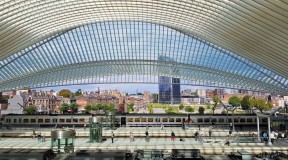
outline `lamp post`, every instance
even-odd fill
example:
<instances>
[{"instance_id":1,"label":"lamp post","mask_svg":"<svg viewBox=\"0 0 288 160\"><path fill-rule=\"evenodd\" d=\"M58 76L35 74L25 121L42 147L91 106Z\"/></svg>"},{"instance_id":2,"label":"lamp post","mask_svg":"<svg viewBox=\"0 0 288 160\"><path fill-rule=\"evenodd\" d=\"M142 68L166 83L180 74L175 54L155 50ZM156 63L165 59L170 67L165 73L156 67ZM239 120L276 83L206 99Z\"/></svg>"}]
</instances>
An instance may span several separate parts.
<instances>
[{"instance_id":1,"label":"lamp post","mask_svg":"<svg viewBox=\"0 0 288 160\"><path fill-rule=\"evenodd\" d=\"M268 145L272 145L271 140L271 116L276 115L274 114L283 108L281 105L280 107L272 112L268 115L259 114L254 111L253 111L257 116L257 128L258 136L258 140L260 140L260 130L259 121L259 117L267 117L268 129Z\"/></svg>"}]
</instances>

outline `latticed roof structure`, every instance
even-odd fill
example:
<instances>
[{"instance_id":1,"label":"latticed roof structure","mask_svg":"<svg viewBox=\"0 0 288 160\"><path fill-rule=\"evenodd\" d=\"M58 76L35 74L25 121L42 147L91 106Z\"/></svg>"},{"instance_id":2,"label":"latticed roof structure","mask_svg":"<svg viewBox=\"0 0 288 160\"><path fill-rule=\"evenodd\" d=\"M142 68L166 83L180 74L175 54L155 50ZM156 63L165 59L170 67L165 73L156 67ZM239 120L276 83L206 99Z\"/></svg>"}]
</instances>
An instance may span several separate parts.
<instances>
[{"instance_id":1,"label":"latticed roof structure","mask_svg":"<svg viewBox=\"0 0 288 160\"><path fill-rule=\"evenodd\" d=\"M91 83L108 83L131 82L140 83L144 76L152 77L144 82L157 83L154 78L158 76L180 77L183 84L187 84L234 88L262 91L267 91L279 94L288 94L288 88L288 2L284 1L262 0L245 1L211 0L206 1L198 0L161 0L157 1L145 0L85 0L81 1L73 0L53 0L49 1L35 0L1 0L0 8L0 90L6 90L27 87L38 87L60 85ZM163 59L158 57L168 57Z\"/></svg>"}]
</instances>

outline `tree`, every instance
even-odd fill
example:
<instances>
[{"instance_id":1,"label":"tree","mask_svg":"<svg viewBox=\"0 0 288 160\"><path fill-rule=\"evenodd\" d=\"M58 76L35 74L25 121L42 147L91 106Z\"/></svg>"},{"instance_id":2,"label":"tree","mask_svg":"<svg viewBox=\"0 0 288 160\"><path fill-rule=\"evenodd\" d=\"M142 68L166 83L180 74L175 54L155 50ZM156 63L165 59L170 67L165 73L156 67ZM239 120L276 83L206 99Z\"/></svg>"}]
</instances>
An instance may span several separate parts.
<instances>
[{"instance_id":1,"label":"tree","mask_svg":"<svg viewBox=\"0 0 288 160\"><path fill-rule=\"evenodd\" d=\"M84 107L87 113L88 112L89 113L92 109L93 111L93 106L90 104L89 104Z\"/></svg>"},{"instance_id":2,"label":"tree","mask_svg":"<svg viewBox=\"0 0 288 160\"><path fill-rule=\"evenodd\" d=\"M179 106L179 108L181 111L184 107L184 106L182 102Z\"/></svg>"},{"instance_id":3,"label":"tree","mask_svg":"<svg viewBox=\"0 0 288 160\"><path fill-rule=\"evenodd\" d=\"M152 104L148 104L148 109L149 113L153 113L154 109L153 111L153 105Z\"/></svg>"},{"instance_id":4,"label":"tree","mask_svg":"<svg viewBox=\"0 0 288 160\"><path fill-rule=\"evenodd\" d=\"M107 104L106 103L105 111L114 111L115 109L115 104L111 103Z\"/></svg>"},{"instance_id":5,"label":"tree","mask_svg":"<svg viewBox=\"0 0 288 160\"><path fill-rule=\"evenodd\" d=\"M200 106L198 110L199 114L204 114L205 108L201 106Z\"/></svg>"},{"instance_id":6,"label":"tree","mask_svg":"<svg viewBox=\"0 0 288 160\"><path fill-rule=\"evenodd\" d=\"M250 109L250 102L251 96L247 95L246 96L245 95L241 101L241 106L243 110L247 110Z\"/></svg>"},{"instance_id":7,"label":"tree","mask_svg":"<svg viewBox=\"0 0 288 160\"><path fill-rule=\"evenodd\" d=\"M70 98L74 95L73 94L70 90L66 89L63 89L58 92L58 96L63 96L65 98Z\"/></svg>"},{"instance_id":8,"label":"tree","mask_svg":"<svg viewBox=\"0 0 288 160\"><path fill-rule=\"evenodd\" d=\"M216 95L212 97L214 98L213 99L214 105L212 109L213 115L214 113L214 112L217 106L221 101L221 99Z\"/></svg>"},{"instance_id":9,"label":"tree","mask_svg":"<svg viewBox=\"0 0 288 160\"><path fill-rule=\"evenodd\" d=\"M82 93L80 89L78 90L74 93L74 96L78 96L82 95Z\"/></svg>"},{"instance_id":10,"label":"tree","mask_svg":"<svg viewBox=\"0 0 288 160\"><path fill-rule=\"evenodd\" d=\"M61 112L62 110L62 113L66 112L70 109L70 105L66 103L62 103L59 109Z\"/></svg>"},{"instance_id":11,"label":"tree","mask_svg":"<svg viewBox=\"0 0 288 160\"><path fill-rule=\"evenodd\" d=\"M77 112L78 110L79 105L76 103L72 103L69 105L69 109L73 111L73 112Z\"/></svg>"},{"instance_id":12,"label":"tree","mask_svg":"<svg viewBox=\"0 0 288 160\"><path fill-rule=\"evenodd\" d=\"M185 106L185 111L188 112L194 112L194 108L190 107L192 106L187 106L186 108Z\"/></svg>"},{"instance_id":13,"label":"tree","mask_svg":"<svg viewBox=\"0 0 288 160\"><path fill-rule=\"evenodd\" d=\"M129 107L127 108L129 112L130 109L130 111L134 111L134 110L133 106L134 108L134 103L131 103L126 105ZM148 103L148 105L149 105L149 104Z\"/></svg>"},{"instance_id":14,"label":"tree","mask_svg":"<svg viewBox=\"0 0 288 160\"><path fill-rule=\"evenodd\" d=\"M236 96L233 96L229 98L228 103L234 107L240 106L241 104L241 99L240 98Z\"/></svg>"},{"instance_id":15,"label":"tree","mask_svg":"<svg viewBox=\"0 0 288 160\"><path fill-rule=\"evenodd\" d=\"M260 98L256 98L256 102L255 107L259 109L262 114L264 110L268 110L272 108L272 103L268 102L264 99Z\"/></svg>"},{"instance_id":16,"label":"tree","mask_svg":"<svg viewBox=\"0 0 288 160\"><path fill-rule=\"evenodd\" d=\"M26 107L25 106L24 110L26 113L27 114L35 114L37 111L37 107L33 105L31 105Z\"/></svg>"}]
</instances>

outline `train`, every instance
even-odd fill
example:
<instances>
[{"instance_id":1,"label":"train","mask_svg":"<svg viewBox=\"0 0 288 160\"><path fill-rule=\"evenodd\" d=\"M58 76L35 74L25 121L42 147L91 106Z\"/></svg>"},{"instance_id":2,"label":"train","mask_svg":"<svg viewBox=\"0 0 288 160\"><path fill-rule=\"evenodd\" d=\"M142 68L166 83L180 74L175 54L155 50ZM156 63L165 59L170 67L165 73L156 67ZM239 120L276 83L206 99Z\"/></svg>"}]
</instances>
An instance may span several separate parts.
<instances>
[{"instance_id":1,"label":"train","mask_svg":"<svg viewBox=\"0 0 288 160\"><path fill-rule=\"evenodd\" d=\"M115 114L115 119L114 123L116 127L143 127L147 126L151 127L154 126L177 127L183 127L183 125L227 125L232 123L234 117L234 124L244 126L257 126L257 116L254 114L243 114L239 115L223 114L206 114L202 115L198 114ZM89 124L89 117L93 116L102 117L103 119L103 125L107 124L109 120L105 114L95 114L91 115L85 114L52 114L42 115L36 114L34 115L13 114L9 115L4 115L2 123L5 126L11 126L20 127L37 125L39 127L52 127L56 125L61 125L64 127L83 127L85 123ZM267 118L259 118L260 125L267 125Z\"/></svg>"}]
</instances>

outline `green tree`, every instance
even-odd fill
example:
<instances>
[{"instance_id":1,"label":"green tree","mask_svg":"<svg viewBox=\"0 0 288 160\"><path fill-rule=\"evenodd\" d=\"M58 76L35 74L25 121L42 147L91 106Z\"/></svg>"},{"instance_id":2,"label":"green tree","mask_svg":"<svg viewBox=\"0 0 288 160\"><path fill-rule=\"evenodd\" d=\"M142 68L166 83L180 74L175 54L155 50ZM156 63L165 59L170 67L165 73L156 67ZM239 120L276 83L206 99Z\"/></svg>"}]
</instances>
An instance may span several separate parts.
<instances>
[{"instance_id":1,"label":"green tree","mask_svg":"<svg viewBox=\"0 0 288 160\"><path fill-rule=\"evenodd\" d=\"M111 103L107 104L106 103L105 111L114 111L115 109L115 104Z\"/></svg>"},{"instance_id":2,"label":"green tree","mask_svg":"<svg viewBox=\"0 0 288 160\"><path fill-rule=\"evenodd\" d=\"M63 89L58 92L58 96L63 96L65 98L70 98L74 95L73 94L70 90L66 89Z\"/></svg>"},{"instance_id":3,"label":"green tree","mask_svg":"<svg viewBox=\"0 0 288 160\"><path fill-rule=\"evenodd\" d=\"M153 105L151 104L146 105L148 106L148 109L149 113L153 113L154 109L153 111Z\"/></svg>"},{"instance_id":4,"label":"green tree","mask_svg":"<svg viewBox=\"0 0 288 160\"><path fill-rule=\"evenodd\" d=\"M70 105L66 103L62 103L59 109L61 112L62 110L62 113L66 112L70 109Z\"/></svg>"},{"instance_id":5,"label":"green tree","mask_svg":"<svg viewBox=\"0 0 288 160\"><path fill-rule=\"evenodd\" d=\"M216 94L214 97L213 95L213 100L214 104L212 109L213 115L216 108L221 101L221 100Z\"/></svg>"},{"instance_id":6,"label":"green tree","mask_svg":"<svg viewBox=\"0 0 288 160\"><path fill-rule=\"evenodd\" d=\"M241 106L243 110L247 110L250 109L250 102L251 96L247 95L246 96L245 95L241 101Z\"/></svg>"},{"instance_id":7,"label":"green tree","mask_svg":"<svg viewBox=\"0 0 288 160\"><path fill-rule=\"evenodd\" d=\"M186 106L185 109L186 112L194 112L194 108L193 108L190 106Z\"/></svg>"},{"instance_id":8,"label":"green tree","mask_svg":"<svg viewBox=\"0 0 288 160\"><path fill-rule=\"evenodd\" d=\"M69 105L69 109L73 111L73 112L77 112L78 111L79 105L76 103L72 103Z\"/></svg>"},{"instance_id":9,"label":"green tree","mask_svg":"<svg viewBox=\"0 0 288 160\"><path fill-rule=\"evenodd\" d=\"M93 106L90 104L89 104L84 107L86 111L86 113L89 113L92 109L93 111Z\"/></svg>"},{"instance_id":10,"label":"green tree","mask_svg":"<svg viewBox=\"0 0 288 160\"><path fill-rule=\"evenodd\" d=\"M26 113L27 114L35 114L37 111L37 107L33 105L31 105L26 107L25 106L24 110Z\"/></svg>"},{"instance_id":11,"label":"green tree","mask_svg":"<svg viewBox=\"0 0 288 160\"><path fill-rule=\"evenodd\" d=\"M256 98L256 102L255 107L259 109L262 114L264 110L268 110L272 108L272 104L268 102L264 99L260 98Z\"/></svg>"},{"instance_id":12,"label":"green tree","mask_svg":"<svg viewBox=\"0 0 288 160\"><path fill-rule=\"evenodd\" d=\"M134 103L127 104L128 108L127 106L128 111L131 110L129 111L134 111L134 107L133 109L134 105Z\"/></svg>"},{"instance_id":13,"label":"green tree","mask_svg":"<svg viewBox=\"0 0 288 160\"><path fill-rule=\"evenodd\" d=\"M200 106L198 110L199 114L204 114L205 108L201 106Z\"/></svg>"},{"instance_id":14,"label":"green tree","mask_svg":"<svg viewBox=\"0 0 288 160\"><path fill-rule=\"evenodd\" d=\"M74 93L74 96L78 96L82 95L82 93L80 89L78 90Z\"/></svg>"},{"instance_id":15,"label":"green tree","mask_svg":"<svg viewBox=\"0 0 288 160\"><path fill-rule=\"evenodd\" d=\"M241 104L241 99L240 98L236 96L233 96L229 98L228 103L234 107L240 106Z\"/></svg>"},{"instance_id":16,"label":"green tree","mask_svg":"<svg viewBox=\"0 0 288 160\"><path fill-rule=\"evenodd\" d=\"M179 106L179 108L181 111L184 107L184 106L182 102Z\"/></svg>"}]
</instances>

